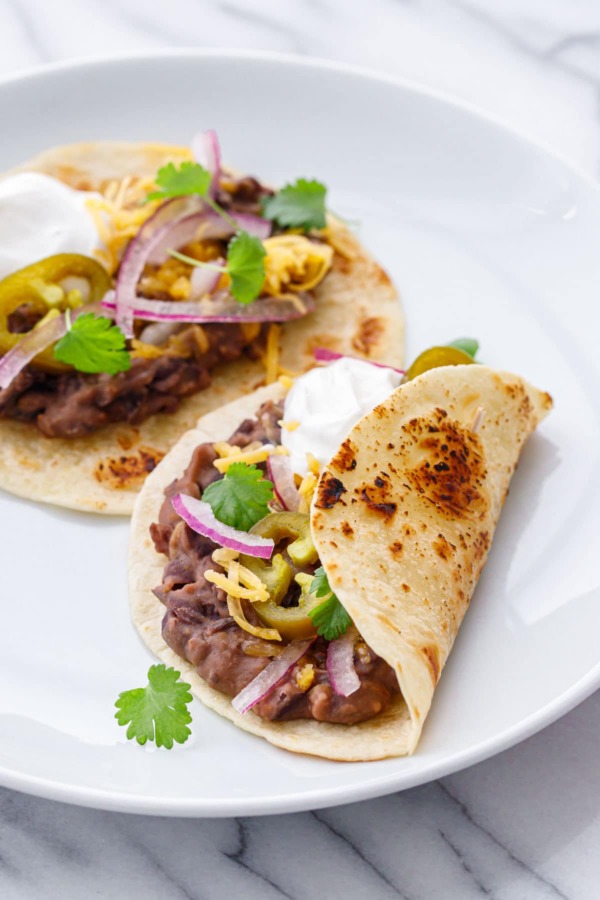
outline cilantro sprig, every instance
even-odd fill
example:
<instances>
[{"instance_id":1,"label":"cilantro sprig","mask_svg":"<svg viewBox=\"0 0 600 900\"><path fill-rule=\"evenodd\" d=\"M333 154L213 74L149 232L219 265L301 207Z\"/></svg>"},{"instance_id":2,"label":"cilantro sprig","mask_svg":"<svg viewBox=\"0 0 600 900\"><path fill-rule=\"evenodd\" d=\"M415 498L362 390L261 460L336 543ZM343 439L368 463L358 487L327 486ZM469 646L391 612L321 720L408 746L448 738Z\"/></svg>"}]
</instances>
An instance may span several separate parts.
<instances>
[{"instance_id":1,"label":"cilantro sprig","mask_svg":"<svg viewBox=\"0 0 600 900\"><path fill-rule=\"evenodd\" d=\"M317 598L326 598L323 603L311 610L308 614L319 635L330 641L339 638L348 628L352 623L351 618L337 596L332 592L325 569L321 566L315 572L308 592L315 594Z\"/></svg>"},{"instance_id":2,"label":"cilantro sprig","mask_svg":"<svg viewBox=\"0 0 600 900\"><path fill-rule=\"evenodd\" d=\"M265 278L265 270L264 259L266 252L260 240L244 231L239 231L233 238L228 245L226 265L222 266L217 264L203 262L174 250L168 251L170 255L179 260L194 266L228 274L231 282L230 287L232 296L240 303L246 305L254 301L260 294Z\"/></svg>"},{"instance_id":3,"label":"cilantro sprig","mask_svg":"<svg viewBox=\"0 0 600 900\"><path fill-rule=\"evenodd\" d=\"M131 358L126 348L126 340L123 332L106 317L92 314L82 314L72 322L69 309L66 314L68 332L57 343L54 348L54 356L57 360L71 365L79 371L92 374L104 372L113 375L119 372L129 370L131 366Z\"/></svg>"},{"instance_id":4,"label":"cilantro sprig","mask_svg":"<svg viewBox=\"0 0 600 900\"><path fill-rule=\"evenodd\" d=\"M159 189L147 195L147 201L170 199L176 197L196 194L205 197L209 189L212 177L210 172L198 163L187 161L181 163L179 169L171 162L159 169L155 181Z\"/></svg>"},{"instance_id":5,"label":"cilantro sprig","mask_svg":"<svg viewBox=\"0 0 600 900\"><path fill-rule=\"evenodd\" d=\"M216 518L225 524L243 531L248 531L257 522L269 513L268 503L274 498L273 484L263 477L261 470L255 465L251 465L241 462L237 462L230 465L223 479L214 482L203 491L202 499L209 504Z\"/></svg>"},{"instance_id":6,"label":"cilantro sprig","mask_svg":"<svg viewBox=\"0 0 600 900\"><path fill-rule=\"evenodd\" d=\"M467 337L462 337L448 343L447 346L459 349L466 353L474 359L479 349L479 343L476 339Z\"/></svg>"},{"instance_id":7,"label":"cilantro sprig","mask_svg":"<svg viewBox=\"0 0 600 900\"><path fill-rule=\"evenodd\" d=\"M299 228L305 231L313 229L322 229L326 227L326 209L325 205L326 187L318 181L299 178L295 183L286 185L274 195L264 198L262 202L262 210L264 216L284 228Z\"/></svg>"},{"instance_id":8,"label":"cilantro sprig","mask_svg":"<svg viewBox=\"0 0 600 900\"><path fill-rule=\"evenodd\" d=\"M148 672L148 684L143 688L136 688L121 693L115 703L118 711L115 716L120 726L128 725L126 735L128 739L134 739L143 746L148 740L156 742L157 747L172 748L174 742L182 744L187 740L191 732L188 726L192 719L187 707L192 700L189 684L180 680L180 672L163 664L152 665Z\"/></svg>"}]
</instances>

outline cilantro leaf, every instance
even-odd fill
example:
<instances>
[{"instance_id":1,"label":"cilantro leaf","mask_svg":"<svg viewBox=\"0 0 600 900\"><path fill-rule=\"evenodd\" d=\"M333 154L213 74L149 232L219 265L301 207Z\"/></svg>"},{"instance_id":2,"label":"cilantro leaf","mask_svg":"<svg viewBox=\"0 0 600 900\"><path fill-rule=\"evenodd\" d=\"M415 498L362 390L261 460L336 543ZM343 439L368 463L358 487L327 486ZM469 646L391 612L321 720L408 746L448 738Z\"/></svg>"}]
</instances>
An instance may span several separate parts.
<instances>
[{"instance_id":1,"label":"cilantro leaf","mask_svg":"<svg viewBox=\"0 0 600 900\"><path fill-rule=\"evenodd\" d=\"M345 633L352 622L351 618L337 597L331 590L325 570L321 565L315 572L309 591L315 594L317 598L326 597L325 601L315 608L309 611L308 615L317 629L318 634L330 641L338 638Z\"/></svg>"},{"instance_id":2,"label":"cilantro leaf","mask_svg":"<svg viewBox=\"0 0 600 900\"><path fill-rule=\"evenodd\" d=\"M236 300L243 304L249 304L258 297L263 286L265 277L264 259L266 252L260 240L244 231L240 231L229 243L227 257L227 270L231 280L231 293Z\"/></svg>"},{"instance_id":3,"label":"cilantro leaf","mask_svg":"<svg viewBox=\"0 0 600 900\"><path fill-rule=\"evenodd\" d=\"M251 465L241 462L231 463L223 479L209 485L202 494L202 499L209 504L216 518L225 524L247 532L257 522L269 513L268 503L274 498L273 484L265 478L256 465Z\"/></svg>"},{"instance_id":4,"label":"cilantro leaf","mask_svg":"<svg viewBox=\"0 0 600 900\"><path fill-rule=\"evenodd\" d=\"M171 162L159 169L155 181L161 190L150 193L147 197L147 201L197 194L205 197L210 186L212 176L210 172L198 163L189 161L181 162L179 169Z\"/></svg>"},{"instance_id":5,"label":"cilantro leaf","mask_svg":"<svg viewBox=\"0 0 600 900\"><path fill-rule=\"evenodd\" d=\"M144 745L148 740L155 741L157 746L171 749L174 741L181 744L185 742L191 733L188 724L193 720L186 706L192 701L189 684L179 680L180 672L163 664L152 665L148 672L148 683L145 688L138 688L122 692L115 703L118 711L115 716L120 726L129 725L126 734L128 739L135 738L140 745Z\"/></svg>"},{"instance_id":6,"label":"cilantro leaf","mask_svg":"<svg viewBox=\"0 0 600 900\"><path fill-rule=\"evenodd\" d=\"M473 358L475 358L479 348L479 343L476 339L465 337L454 340L448 343L447 346L454 347L463 351Z\"/></svg>"},{"instance_id":7,"label":"cilantro leaf","mask_svg":"<svg viewBox=\"0 0 600 900\"><path fill-rule=\"evenodd\" d=\"M104 372L112 375L131 368L131 358L126 348L126 340L123 332L106 317L89 313L81 315L73 321L66 335L58 341L54 348L55 359L71 365L79 371L87 373L99 373Z\"/></svg>"},{"instance_id":8,"label":"cilantro leaf","mask_svg":"<svg viewBox=\"0 0 600 900\"><path fill-rule=\"evenodd\" d=\"M321 229L326 227L326 211L325 207L326 187L318 181L300 178L293 184L286 185L274 195L264 198L262 205L263 215L267 218L278 223L281 227L298 228L308 231L313 228Z\"/></svg>"}]
</instances>

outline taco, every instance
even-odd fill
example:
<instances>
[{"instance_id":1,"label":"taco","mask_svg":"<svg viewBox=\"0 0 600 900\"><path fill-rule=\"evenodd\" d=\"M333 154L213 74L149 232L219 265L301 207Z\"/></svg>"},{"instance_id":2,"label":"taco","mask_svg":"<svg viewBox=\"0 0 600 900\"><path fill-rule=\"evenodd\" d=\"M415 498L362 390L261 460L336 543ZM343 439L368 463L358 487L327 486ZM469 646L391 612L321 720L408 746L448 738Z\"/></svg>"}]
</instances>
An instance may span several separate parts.
<instances>
[{"instance_id":1,"label":"taco","mask_svg":"<svg viewBox=\"0 0 600 900\"><path fill-rule=\"evenodd\" d=\"M378 369L366 363L342 361L299 378L288 393L280 384L267 387L204 417L177 444L147 480L134 509L130 550L130 592L132 619L143 640L159 658L180 671L204 704L248 731L286 749L338 760L370 760L413 753L417 745L434 691L485 562L510 480L524 443L552 406L551 398L514 375L479 365L440 366L398 386L401 376L391 376L386 386ZM329 408L335 442L324 463L326 425L318 418ZM339 436L354 401L354 424ZM297 411L305 409L316 421L297 420ZM366 386L376 372L378 383L370 393ZM305 453L312 437L316 453Z\"/></svg>"},{"instance_id":2,"label":"taco","mask_svg":"<svg viewBox=\"0 0 600 900\"><path fill-rule=\"evenodd\" d=\"M313 345L401 365L403 352L403 318L397 295L387 275L344 225L325 211L325 187L302 179L276 193L253 177L240 175L221 165L217 138L212 131L197 138L193 149L150 144L92 143L56 147L0 178L0 361L0 487L17 495L72 508L110 514L130 514L142 481L175 442L203 414L276 379L283 372L299 373L313 365Z\"/></svg>"}]
</instances>

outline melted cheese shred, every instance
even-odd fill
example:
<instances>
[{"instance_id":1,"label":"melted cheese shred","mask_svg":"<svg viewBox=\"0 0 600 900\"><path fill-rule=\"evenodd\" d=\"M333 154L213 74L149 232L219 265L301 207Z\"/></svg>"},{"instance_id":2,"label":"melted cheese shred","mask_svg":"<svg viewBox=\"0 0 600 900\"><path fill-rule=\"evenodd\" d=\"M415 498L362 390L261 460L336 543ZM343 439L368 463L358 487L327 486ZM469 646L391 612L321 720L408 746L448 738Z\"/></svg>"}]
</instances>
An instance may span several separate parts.
<instances>
[{"instance_id":1,"label":"melted cheese shred","mask_svg":"<svg viewBox=\"0 0 600 900\"><path fill-rule=\"evenodd\" d=\"M247 621L241 602L242 598L251 602L264 602L269 600L269 594L263 582L253 573L239 562L238 553L227 548L219 548L213 552L212 557L213 561L225 569L226 574L219 573L214 570L207 570L204 574L205 579L209 582L214 584L226 593L229 613L240 628L249 633L264 640L281 641L281 636L277 630L253 625Z\"/></svg>"},{"instance_id":2,"label":"melted cheese shred","mask_svg":"<svg viewBox=\"0 0 600 900\"><path fill-rule=\"evenodd\" d=\"M311 240L303 235L287 233L264 239L263 244L266 254L264 259L265 273L264 292L273 296L281 296L289 291L295 292L311 290L321 282L332 266L334 250L329 244Z\"/></svg>"},{"instance_id":3,"label":"melted cheese shred","mask_svg":"<svg viewBox=\"0 0 600 900\"><path fill-rule=\"evenodd\" d=\"M161 201L143 203L148 193L156 186L151 178L138 178L128 175L120 181L112 181L103 189L103 198L91 198L85 203L93 218L100 238L104 245L103 249L95 251L97 257L112 275L117 269L126 246L137 233L146 220L154 213Z\"/></svg>"},{"instance_id":4,"label":"melted cheese shred","mask_svg":"<svg viewBox=\"0 0 600 900\"><path fill-rule=\"evenodd\" d=\"M249 465L265 462L270 454L287 455L286 449L280 446L276 446L269 444L264 444L258 449L254 449L249 451L236 453L231 452L229 455L216 459L213 464L222 474L226 473L231 464L235 462L242 462Z\"/></svg>"}]
</instances>

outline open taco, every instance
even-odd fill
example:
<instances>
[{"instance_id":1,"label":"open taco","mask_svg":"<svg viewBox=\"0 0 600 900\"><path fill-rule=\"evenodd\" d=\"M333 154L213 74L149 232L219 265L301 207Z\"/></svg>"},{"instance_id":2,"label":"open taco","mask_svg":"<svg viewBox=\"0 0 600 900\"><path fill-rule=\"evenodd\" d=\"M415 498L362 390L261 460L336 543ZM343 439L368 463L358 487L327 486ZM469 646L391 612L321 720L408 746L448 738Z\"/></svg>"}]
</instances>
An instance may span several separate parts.
<instances>
[{"instance_id":1,"label":"open taco","mask_svg":"<svg viewBox=\"0 0 600 900\"><path fill-rule=\"evenodd\" d=\"M403 353L403 319L397 295L387 275L344 225L325 211L324 186L303 179L279 192L221 165L217 137L211 132L198 137L193 150L173 146L103 142L64 146L47 151L0 179L0 231L5 236L0 263L0 487L18 495L77 509L112 514L131 514L136 494L148 473L199 416L276 379L282 371L301 372L312 366L314 344L400 365ZM230 256L237 238L235 269Z\"/></svg>"},{"instance_id":2,"label":"open taco","mask_svg":"<svg viewBox=\"0 0 600 900\"><path fill-rule=\"evenodd\" d=\"M243 728L282 748L338 760L369 760L412 753L417 746L436 686L483 568L512 474L525 441L551 408L551 398L519 377L481 365L440 366L401 383L401 375L353 360L342 360L298 378L289 392L278 383L203 417L181 440L148 478L134 510L130 551L130 592L132 619L144 641L162 661L177 668L203 703Z\"/></svg>"}]
</instances>

